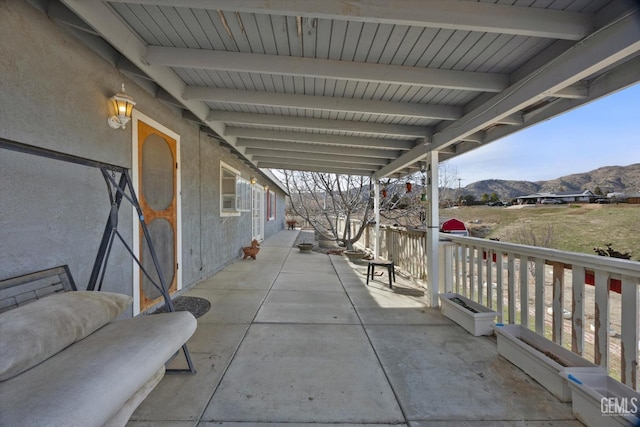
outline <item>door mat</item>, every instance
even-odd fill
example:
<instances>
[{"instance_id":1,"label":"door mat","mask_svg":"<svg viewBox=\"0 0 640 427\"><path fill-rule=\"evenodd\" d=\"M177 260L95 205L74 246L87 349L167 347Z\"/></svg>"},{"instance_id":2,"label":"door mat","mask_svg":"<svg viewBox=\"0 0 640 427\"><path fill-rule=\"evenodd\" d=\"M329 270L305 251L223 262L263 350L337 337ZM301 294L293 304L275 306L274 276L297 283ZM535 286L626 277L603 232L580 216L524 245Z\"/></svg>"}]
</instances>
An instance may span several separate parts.
<instances>
[{"instance_id":1,"label":"door mat","mask_svg":"<svg viewBox=\"0 0 640 427\"><path fill-rule=\"evenodd\" d=\"M176 312L177 311L188 311L194 315L194 317L198 318L205 314L209 311L211 307L211 303L206 299L198 297L184 296L180 296L172 300ZM166 307L163 305L153 312L152 314L164 313L167 312Z\"/></svg>"}]
</instances>

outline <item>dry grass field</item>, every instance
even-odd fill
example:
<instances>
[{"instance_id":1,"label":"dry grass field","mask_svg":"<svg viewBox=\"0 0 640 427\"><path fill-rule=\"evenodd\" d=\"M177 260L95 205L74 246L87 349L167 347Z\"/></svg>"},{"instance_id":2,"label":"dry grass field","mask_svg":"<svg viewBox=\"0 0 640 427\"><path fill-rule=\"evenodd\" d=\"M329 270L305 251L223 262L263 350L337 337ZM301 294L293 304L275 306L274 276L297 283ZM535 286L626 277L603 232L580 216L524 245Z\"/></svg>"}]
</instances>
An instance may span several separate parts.
<instances>
[{"instance_id":1,"label":"dry grass field","mask_svg":"<svg viewBox=\"0 0 640 427\"><path fill-rule=\"evenodd\" d=\"M617 204L565 204L563 205L543 205L500 207L475 206L445 209L440 212L441 218L449 218L454 217L465 222L473 235L480 237L498 238L502 241L516 242L516 238L524 232L538 236L538 242L549 239L550 247L561 250L591 254L594 254L593 247L602 247L610 243L615 250L622 252L630 252L633 260L640 261L640 205Z\"/></svg>"}]
</instances>

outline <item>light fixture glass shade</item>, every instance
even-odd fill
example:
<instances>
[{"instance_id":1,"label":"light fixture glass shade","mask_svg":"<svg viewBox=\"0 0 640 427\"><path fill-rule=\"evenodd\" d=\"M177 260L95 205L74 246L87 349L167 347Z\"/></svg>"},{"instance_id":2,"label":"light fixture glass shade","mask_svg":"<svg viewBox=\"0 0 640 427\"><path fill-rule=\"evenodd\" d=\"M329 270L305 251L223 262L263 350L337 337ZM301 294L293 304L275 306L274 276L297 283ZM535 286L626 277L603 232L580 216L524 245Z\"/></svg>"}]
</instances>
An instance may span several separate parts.
<instances>
[{"instance_id":1,"label":"light fixture glass shade","mask_svg":"<svg viewBox=\"0 0 640 427\"><path fill-rule=\"evenodd\" d=\"M125 93L124 83L122 86L122 90L111 97L110 100L112 102L116 115L109 117L108 122L111 127L115 129L121 128L124 129L127 123L130 121L133 109L136 104L132 97Z\"/></svg>"},{"instance_id":2,"label":"light fixture glass shade","mask_svg":"<svg viewBox=\"0 0 640 427\"><path fill-rule=\"evenodd\" d=\"M257 184L255 183L257 182L255 177L251 177L250 180L250 182L253 186L253 184Z\"/></svg>"}]
</instances>

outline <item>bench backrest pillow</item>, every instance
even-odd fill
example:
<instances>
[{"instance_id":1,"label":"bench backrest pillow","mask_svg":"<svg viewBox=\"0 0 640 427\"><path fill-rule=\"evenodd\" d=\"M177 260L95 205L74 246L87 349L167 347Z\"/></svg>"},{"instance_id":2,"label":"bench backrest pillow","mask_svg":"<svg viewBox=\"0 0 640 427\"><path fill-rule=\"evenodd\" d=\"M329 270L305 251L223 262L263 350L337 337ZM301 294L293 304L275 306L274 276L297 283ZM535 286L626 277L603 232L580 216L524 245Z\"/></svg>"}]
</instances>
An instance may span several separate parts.
<instances>
[{"instance_id":1,"label":"bench backrest pillow","mask_svg":"<svg viewBox=\"0 0 640 427\"><path fill-rule=\"evenodd\" d=\"M0 348L0 382L9 379L39 364L75 342L81 340L119 316L133 300L130 296L107 292L83 291L76 291L56 294L18 307L0 314L0 335L4 344Z\"/></svg>"}]
</instances>

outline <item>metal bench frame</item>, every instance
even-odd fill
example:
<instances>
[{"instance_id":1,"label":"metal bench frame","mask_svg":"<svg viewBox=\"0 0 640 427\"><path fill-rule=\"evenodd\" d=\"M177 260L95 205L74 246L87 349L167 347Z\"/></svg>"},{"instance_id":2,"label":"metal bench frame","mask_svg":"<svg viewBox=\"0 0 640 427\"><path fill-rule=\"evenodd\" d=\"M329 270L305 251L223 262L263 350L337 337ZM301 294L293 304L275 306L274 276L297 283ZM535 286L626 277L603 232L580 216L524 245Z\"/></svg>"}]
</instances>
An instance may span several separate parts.
<instances>
[{"instance_id":1,"label":"metal bench frame","mask_svg":"<svg viewBox=\"0 0 640 427\"><path fill-rule=\"evenodd\" d=\"M55 293L78 290L67 265L60 266L7 279L0 280L0 312L8 311L19 306Z\"/></svg>"}]
</instances>

